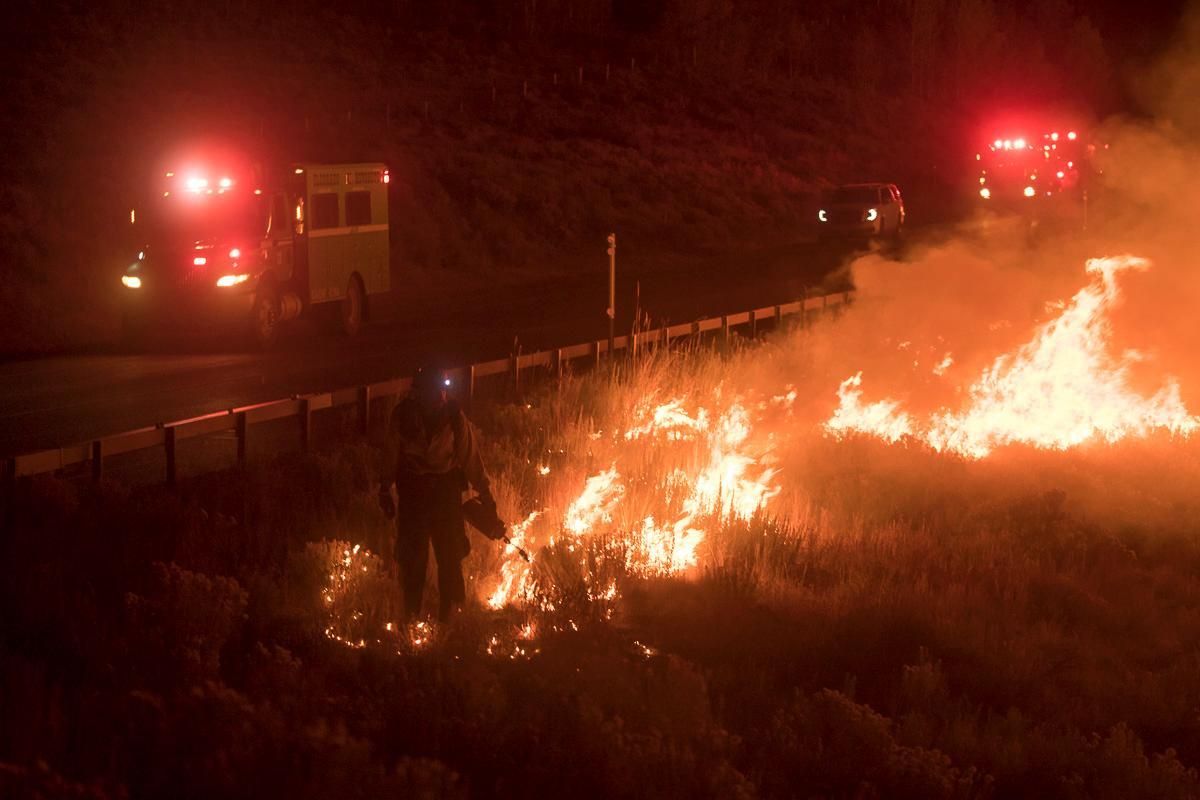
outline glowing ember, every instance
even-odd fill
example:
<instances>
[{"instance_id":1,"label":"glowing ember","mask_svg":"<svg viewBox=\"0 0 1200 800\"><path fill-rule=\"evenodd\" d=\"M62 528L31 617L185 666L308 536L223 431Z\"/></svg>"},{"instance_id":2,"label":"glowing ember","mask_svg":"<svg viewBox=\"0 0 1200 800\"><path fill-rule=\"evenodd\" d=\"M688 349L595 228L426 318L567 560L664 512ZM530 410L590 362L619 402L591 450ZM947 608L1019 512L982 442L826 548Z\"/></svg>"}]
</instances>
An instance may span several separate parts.
<instances>
[{"instance_id":1,"label":"glowing ember","mask_svg":"<svg viewBox=\"0 0 1200 800\"><path fill-rule=\"evenodd\" d=\"M1061 450L1096 440L1115 442L1127 437L1144 437L1157 430L1188 437L1200 424L1200 419L1190 414L1182 402L1177 382L1170 378L1150 398L1139 395L1129 387L1128 372L1134 356L1127 354L1115 358L1108 353L1111 330L1108 314L1120 297L1115 275L1124 270L1148 270L1149 262L1132 256L1088 260L1087 269L1093 281L1075 295L1056 318L1038 327L1032 339L1014 352L1000 355L968 390L969 402L960 412L940 411L918 426L892 399L865 405L861 403L861 373L844 382L838 392L840 405L825 427L836 436L853 430L893 441L904 436L916 437L938 451L950 451L974 458L984 457L997 447L1014 443Z\"/></svg>"}]
</instances>

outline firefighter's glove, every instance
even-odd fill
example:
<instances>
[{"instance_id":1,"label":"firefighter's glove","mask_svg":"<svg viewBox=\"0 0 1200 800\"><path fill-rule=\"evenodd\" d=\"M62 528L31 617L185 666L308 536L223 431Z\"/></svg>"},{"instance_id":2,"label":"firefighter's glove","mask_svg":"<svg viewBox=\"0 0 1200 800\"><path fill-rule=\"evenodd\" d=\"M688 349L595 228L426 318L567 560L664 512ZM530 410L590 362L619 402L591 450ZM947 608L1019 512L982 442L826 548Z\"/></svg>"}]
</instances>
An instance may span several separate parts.
<instances>
[{"instance_id":1,"label":"firefighter's glove","mask_svg":"<svg viewBox=\"0 0 1200 800\"><path fill-rule=\"evenodd\" d=\"M381 488L379 494L379 500L380 506L385 517L390 520L394 518L396 514L396 508L394 500L391 493L390 488Z\"/></svg>"}]
</instances>

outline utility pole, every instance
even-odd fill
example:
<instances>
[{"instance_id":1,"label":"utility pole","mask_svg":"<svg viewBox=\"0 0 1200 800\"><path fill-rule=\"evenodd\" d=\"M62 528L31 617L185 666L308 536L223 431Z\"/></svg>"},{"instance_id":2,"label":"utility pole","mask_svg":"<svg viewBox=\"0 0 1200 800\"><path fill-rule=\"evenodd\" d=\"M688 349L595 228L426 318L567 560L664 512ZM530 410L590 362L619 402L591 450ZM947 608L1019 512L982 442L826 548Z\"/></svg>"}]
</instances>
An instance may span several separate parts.
<instances>
[{"instance_id":1,"label":"utility pole","mask_svg":"<svg viewBox=\"0 0 1200 800\"><path fill-rule=\"evenodd\" d=\"M616 237L615 233L610 233L607 238L608 247L607 252L609 259L609 293L607 313L609 326L608 349L608 355L610 362L614 359L615 336L615 267Z\"/></svg>"}]
</instances>

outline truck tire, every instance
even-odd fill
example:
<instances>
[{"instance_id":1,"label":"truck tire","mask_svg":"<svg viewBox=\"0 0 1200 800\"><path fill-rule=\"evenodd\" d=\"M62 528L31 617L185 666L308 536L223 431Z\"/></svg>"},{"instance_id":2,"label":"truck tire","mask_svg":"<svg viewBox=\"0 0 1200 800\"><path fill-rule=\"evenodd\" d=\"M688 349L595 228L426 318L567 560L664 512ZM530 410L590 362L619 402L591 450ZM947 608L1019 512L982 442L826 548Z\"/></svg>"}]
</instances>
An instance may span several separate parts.
<instances>
[{"instance_id":1,"label":"truck tire","mask_svg":"<svg viewBox=\"0 0 1200 800\"><path fill-rule=\"evenodd\" d=\"M263 350L270 349L278 340L280 321L280 300L277 287L272 282L266 281L258 285L252 309L250 324L250 336L252 344Z\"/></svg>"},{"instance_id":2,"label":"truck tire","mask_svg":"<svg viewBox=\"0 0 1200 800\"><path fill-rule=\"evenodd\" d=\"M358 274L354 274L350 277L345 296L342 301L340 314L342 332L349 337L357 335L360 331L366 316L366 295L361 278Z\"/></svg>"}]
</instances>

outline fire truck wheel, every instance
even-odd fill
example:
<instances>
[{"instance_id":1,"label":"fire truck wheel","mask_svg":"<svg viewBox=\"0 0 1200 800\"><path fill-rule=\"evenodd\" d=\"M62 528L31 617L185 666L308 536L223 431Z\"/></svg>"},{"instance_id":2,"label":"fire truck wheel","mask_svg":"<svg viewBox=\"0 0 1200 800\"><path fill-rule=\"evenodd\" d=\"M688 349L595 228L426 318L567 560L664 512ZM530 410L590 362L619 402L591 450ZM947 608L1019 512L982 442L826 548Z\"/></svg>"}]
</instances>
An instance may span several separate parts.
<instances>
[{"instance_id":1,"label":"fire truck wheel","mask_svg":"<svg viewBox=\"0 0 1200 800\"><path fill-rule=\"evenodd\" d=\"M366 297L364 288L360 277L356 274L351 276L341 306L341 320L343 333L348 336L355 336L361 329L366 313Z\"/></svg>"},{"instance_id":2,"label":"fire truck wheel","mask_svg":"<svg viewBox=\"0 0 1200 800\"><path fill-rule=\"evenodd\" d=\"M251 335L254 344L263 349L268 349L277 341L280 322L280 302L277 288L271 282L263 282L257 289L251 315Z\"/></svg>"}]
</instances>

